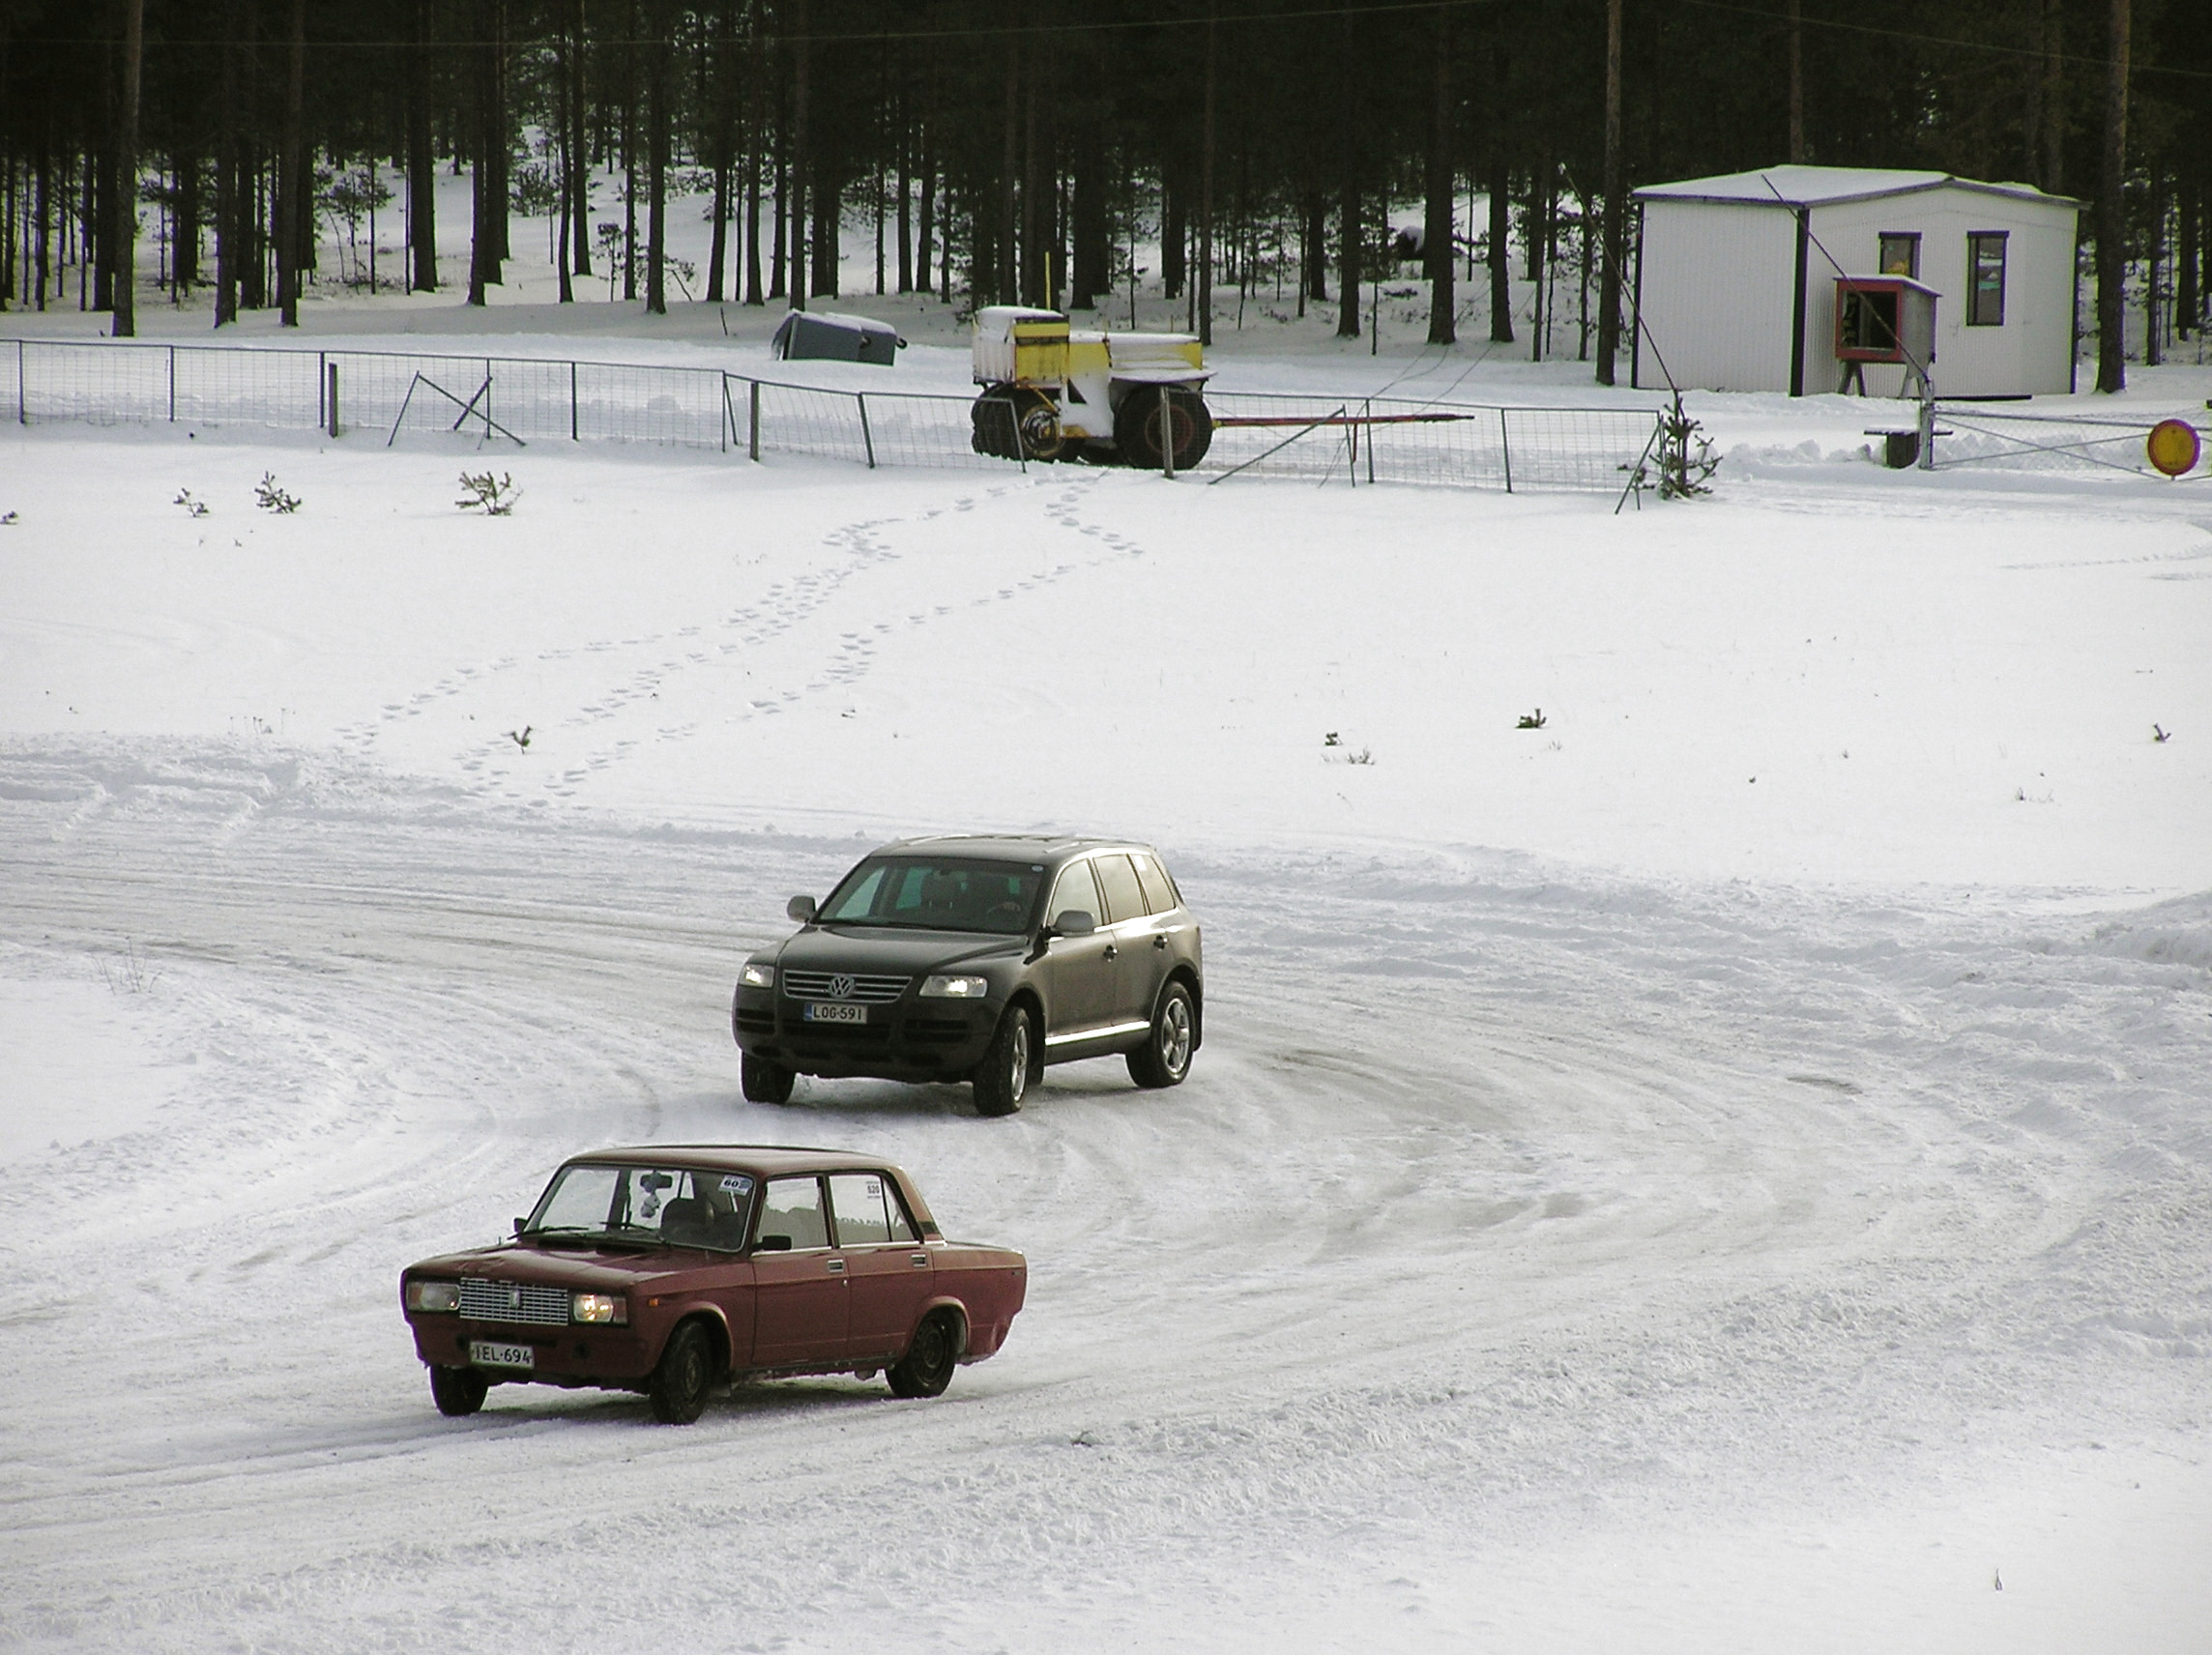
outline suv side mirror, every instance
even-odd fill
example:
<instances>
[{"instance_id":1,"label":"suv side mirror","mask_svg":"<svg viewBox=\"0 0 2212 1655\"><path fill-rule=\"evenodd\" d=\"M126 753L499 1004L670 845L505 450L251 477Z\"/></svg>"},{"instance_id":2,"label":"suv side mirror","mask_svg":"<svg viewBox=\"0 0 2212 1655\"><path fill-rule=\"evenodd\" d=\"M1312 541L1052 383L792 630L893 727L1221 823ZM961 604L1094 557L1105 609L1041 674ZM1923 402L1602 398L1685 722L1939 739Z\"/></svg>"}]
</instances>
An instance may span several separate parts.
<instances>
[{"instance_id":1,"label":"suv side mirror","mask_svg":"<svg viewBox=\"0 0 2212 1655\"><path fill-rule=\"evenodd\" d=\"M811 923L816 919L818 912L816 900L809 895L794 895L787 904L786 912L789 918L801 923Z\"/></svg>"},{"instance_id":2,"label":"suv side mirror","mask_svg":"<svg viewBox=\"0 0 2212 1655\"><path fill-rule=\"evenodd\" d=\"M1062 913L1054 919L1049 929L1056 935L1077 937L1092 934L1097 928L1094 916L1087 911L1071 910Z\"/></svg>"}]
</instances>

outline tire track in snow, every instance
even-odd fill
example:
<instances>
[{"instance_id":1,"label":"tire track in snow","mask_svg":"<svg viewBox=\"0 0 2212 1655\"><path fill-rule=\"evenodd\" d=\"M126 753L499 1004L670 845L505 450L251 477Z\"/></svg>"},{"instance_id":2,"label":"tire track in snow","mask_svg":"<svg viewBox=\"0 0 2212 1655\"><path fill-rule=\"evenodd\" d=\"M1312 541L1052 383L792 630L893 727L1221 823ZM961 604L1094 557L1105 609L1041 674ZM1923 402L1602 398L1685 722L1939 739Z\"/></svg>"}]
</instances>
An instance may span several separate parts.
<instances>
[{"instance_id":1,"label":"tire track in snow","mask_svg":"<svg viewBox=\"0 0 2212 1655\"><path fill-rule=\"evenodd\" d=\"M447 1606L466 1601L482 1628L568 1646L544 1582L650 1558L671 1589L633 1628L660 1632L712 1601L776 1641L827 1624L986 1644L1054 1613L1157 1634L1141 1604L1266 1601L1384 1576L1421 1545L1578 1532L1595 1501L1663 1522L1754 1497L1806 1498L1957 1465L1959 1445L2147 1429L2189 1401L2210 1157L2193 1102L2212 1047L2195 912L2043 925L2011 915L1566 879L1479 853L1393 861L1247 846L1186 854L1177 870L1209 925L1208 1040L1190 1083L1167 1094L1133 1092L1111 1062L1062 1069L1013 1121L979 1121L954 1089L808 1084L788 1112L738 1103L724 1001L736 957L776 929L776 897L836 871L853 842L541 825L427 789L171 749L160 755L0 754L0 849L26 877L0 922L6 967L68 970L131 934L171 973L148 1013L199 1055L196 1087L159 1133L0 1168L0 1197L43 1221L10 1232L1 1360L18 1634L70 1625L77 1641L163 1629L179 1648L249 1636L335 1648L369 1616L393 1647L454 1631ZM899 1405L848 1380L741 1387L688 1433L652 1432L634 1399L523 1390L463 1425L432 1415L391 1297L408 1259L495 1234L562 1151L643 1136L795 1138L882 1149L913 1166L952 1233L1013 1241L1033 1255L1033 1299L1003 1357L962 1372L943 1405ZM917 1548L857 1557L841 1544L888 1503L931 1515ZM87 1328L114 1330L102 1362L82 1361Z\"/></svg>"}]
</instances>

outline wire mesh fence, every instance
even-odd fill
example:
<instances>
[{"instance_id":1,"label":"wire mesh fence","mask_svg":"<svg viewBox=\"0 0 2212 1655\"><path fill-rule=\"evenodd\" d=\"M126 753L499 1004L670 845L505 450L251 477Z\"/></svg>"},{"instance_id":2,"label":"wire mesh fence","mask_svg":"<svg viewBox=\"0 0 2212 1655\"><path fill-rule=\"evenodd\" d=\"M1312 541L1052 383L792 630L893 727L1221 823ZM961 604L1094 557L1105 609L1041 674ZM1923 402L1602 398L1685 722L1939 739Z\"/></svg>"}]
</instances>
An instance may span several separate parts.
<instances>
[{"instance_id":1,"label":"wire mesh fence","mask_svg":"<svg viewBox=\"0 0 2212 1655\"><path fill-rule=\"evenodd\" d=\"M996 469L1014 462L976 452L977 419L997 416L997 405L948 393L841 391L785 383L711 368L471 355L83 341L0 340L0 406L12 406L19 422L244 424L394 441L457 433L480 443L624 442L711 450L757 458L772 452L881 466ZM1520 407L1210 392L1215 437L1198 475L1218 480L1237 476L1482 487L1620 492L1647 451L1656 426L1656 410Z\"/></svg>"},{"instance_id":2,"label":"wire mesh fence","mask_svg":"<svg viewBox=\"0 0 2212 1655\"><path fill-rule=\"evenodd\" d=\"M1938 403L1936 412L1942 427L1933 452L1936 470L1973 465L2014 470L2069 473L2110 471L2141 476L2160 476L2150 461L2146 441L2159 421L2155 418L2124 419L2010 413L1972 403Z\"/></svg>"},{"instance_id":3,"label":"wire mesh fence","mask_svg":"<svg viewBox=\"0 0 2212 1655\"><path fill-rule=\"evenodd\" d=\"M1211 393L1208 399L1216 419L1213 444L1200 471L1220 476L1269 476L1352 482L1446 483L1518 491L1622 492L1654 438L1658 410L1520 407L1425 402L1382 397L1341 400L1324 397Z\"/></svg>"}]
</instances>

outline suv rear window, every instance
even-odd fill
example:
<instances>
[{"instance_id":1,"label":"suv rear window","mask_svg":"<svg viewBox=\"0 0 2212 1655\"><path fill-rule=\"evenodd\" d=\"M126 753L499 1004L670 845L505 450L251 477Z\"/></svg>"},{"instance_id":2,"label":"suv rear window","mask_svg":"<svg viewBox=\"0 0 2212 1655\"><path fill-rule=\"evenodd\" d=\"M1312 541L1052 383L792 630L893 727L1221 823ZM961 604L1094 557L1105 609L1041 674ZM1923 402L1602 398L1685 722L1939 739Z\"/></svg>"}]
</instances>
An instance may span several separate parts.
<instances>
[{"instance_id":1,"label":"suv rear window","mask_svg":"<svg viewBox=\"0 0 2212 1655\"><path fill-rule=\"evenodd\" d=\"M1105 920L1120 921L1144 916L1150 910L1127 855L1108 854L1094 857L1094 865L1109 914L1100 917Z\"/></svg>"},{"instance_id":2,"label":"suv rear window","mask_svg":"<svg viewBox=\"0 0 2212 1655\"><path fill-rule=\"evenodd\" d=\"M1153 914L1171 913L1180 903L1173 885L1161 866L1150 856L1139 853L1132 856L1131 859L1143 887L1150 912Z\"/></svg>"}]
</instances>

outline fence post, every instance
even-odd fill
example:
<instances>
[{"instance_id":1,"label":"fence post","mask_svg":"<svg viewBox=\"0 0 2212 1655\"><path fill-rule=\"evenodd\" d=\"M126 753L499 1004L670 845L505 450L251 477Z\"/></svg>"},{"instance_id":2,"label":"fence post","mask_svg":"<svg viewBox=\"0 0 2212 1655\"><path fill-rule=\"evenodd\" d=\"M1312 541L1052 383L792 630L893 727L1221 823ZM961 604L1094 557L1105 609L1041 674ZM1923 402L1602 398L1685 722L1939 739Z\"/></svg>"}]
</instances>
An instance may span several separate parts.
<instances>
[{"instance_id":1,"label":"fence post","mask_svg":"<svg viewBox=\"0 0 2212 1655\"><path fill-rule=\"evenodd\" d=\"M327 399L327 354L318 350L318 417L317 423L319 427L327 424L329 418Z\"/></svg>"},{"instance_id":2,"label":"fence post","mask_svg":"<svg viewBox=\"0 0 2212 1655\"><path fill-rule=\"evenodd\" d=\"M18 350L18 424L27 424L26 391L26 359L24 342L18 338L17 344Z\"/></svg>"},{"instance_id":3,"label":"fence post","mask_svg":"<svg viewBox=\"0 0 2212 1655\"><path fill-rule=\"evenodd\" d=\"M1161 429L1163 477L1172 481L1176 476L1174 449L1172 388L1164 383L1158 391L1159 413ZM1018 418L1015 422L1017 448L1026 450L1026 445L1022 442Z\"/></svg>"},{"instance_id":4,"label":"fence post","mask_svg":"<svg viewBox=\"0 0 2212 1655\"><path fill-rule=\"evenodd\" d=\"M1372 485L1375 481L1375 452L1376 441L1372 411L1372 399L1368 398L1363 405L1363 412L1366 419L1366 460L1367 481Z\"/></svg>"},{"instance_id":5,"label":"fence post","mask_svg":"<svg viewBox=\"0 0 2212 1655\"><path fill-rule=\"evenodd\" d=\"M716 370L719 395L718 420L718 450L726 454L730 446L734 424L734 411L731 405L727 370Z\"/></svg>"},{"instance_id":6,"label":"fence post","mask_svg":"<svg viewBox=\"0 0 2212 1655\"><path fill-rule=\"evenodd\" d=\"M866 454L868 469L876 469L876 461L864 394L856 392L856 397Z\"/></svg>"},{"instance_id":7,"label":"fence post","mask_svg":"<svg viewBox=\"0 0 2212 1655\"><path fill-rule=\"evenodd\" d=\"M483 411L485 425L485 441L489 441L493 433L492 401L493 370L493 363L491 359L486 359L485 363L484 400Z\"/></svg>"},{"instance_id":8,"label":"fence post","mask_svg":"<svg viewBox=\"0 0 2212 1655\"><path fill-rule=\"evenodd\" d=\"M580 441L579 432L579 421L578 372L577 363L572 361L568 363L570 371L571 414L571 441Z\"/></svg>"},{"instance_id":9,"label":"fence post","mask_svg":"<svg viewBox=\"0 0 2212 1655\"><path fill-rule=\"evenodd\" d=\"M335 363L326 363L327 386L326 409L328 417L328 435L335 440L340 436L339 389L338 365Z\"/></svg>"},{"instance_id":10,"label":"fence post","mask_svg":"<svg viewBox=\"0 0 2212 1655\"><path fill-rule=\"evenodd\" d=\"M1510 461L1509 428L1506 409L1500 407L1499 411L1502 468L1505 491L1510 495L1513 491Z\"/></svg>"},{"instance_id":11,"label":"fence post","mask_svg":"<svg viewBox=\"0 0 2212 1655\"><path fill-rule=\"evenodd\" d=\"M176 381L176 352L173 344L167 350L168 391L168 421L173 423L175 420Z\"/></svg>"},{"instance_id":12,"label":"fence post","mask_svg":"<svg viewBox=\"0 0 2212 1655\"><path fill-rule=\"evenodd\" d=\"M749 425L748 448L750 460L757 463L760 459L761 408L761 385L756 379L747 382L749 387Z\"/></svg>"}]
</instances>

